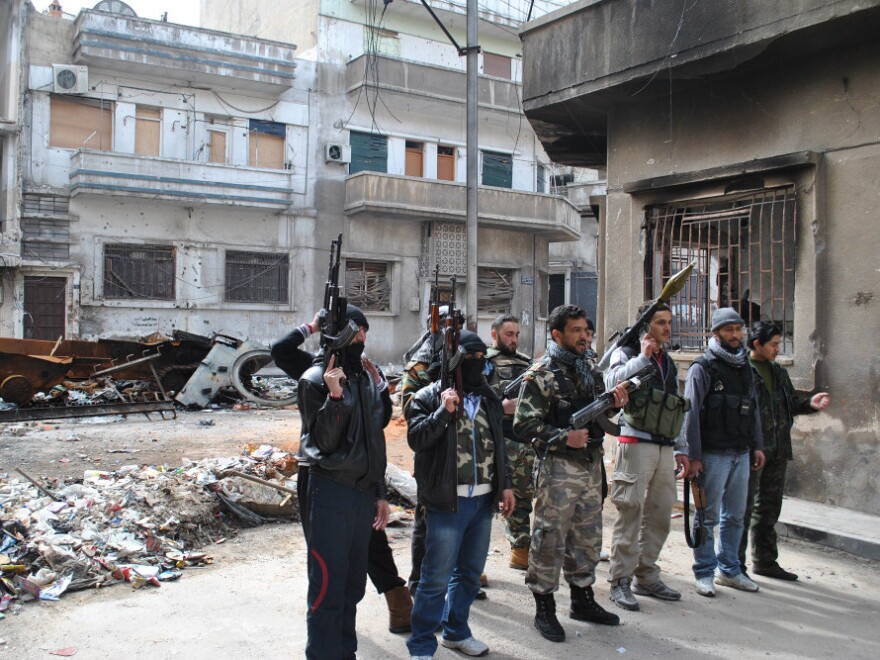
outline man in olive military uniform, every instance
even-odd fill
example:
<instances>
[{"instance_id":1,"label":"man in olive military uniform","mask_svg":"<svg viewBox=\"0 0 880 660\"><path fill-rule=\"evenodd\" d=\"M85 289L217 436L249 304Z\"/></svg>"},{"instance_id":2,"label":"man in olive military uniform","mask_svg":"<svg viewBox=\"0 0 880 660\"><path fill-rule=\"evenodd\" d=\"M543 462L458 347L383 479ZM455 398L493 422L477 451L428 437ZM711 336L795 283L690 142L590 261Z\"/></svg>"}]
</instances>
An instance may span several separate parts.
<instances>
[{"instance_id":1,"label":"man in olive military uniform","mask_svg":"<svg viewBox=\"0 0 880 660\"><path fill-rule=\"evenodd\" d=\"M530 533L533 492L534 451L529 443L520 441L513 432L513 416L517 403L517 398L506 398L503 393L506 387L524 373L531 363L529 357L517 351L520 332L519 320L516 316L501 314L492 322L491 333L493 343L487 352L487 382L502 400L504 415L502 424L505 440L508 464L510 465L515 503L514 511L506 520L506 534L511 546L510 568L526 570L528 566L528 550L531 537Z\"/></svg>"},{"instance_id":2,"label":"man in olive military uniform","mask_svg":"<svg viewBox=\"0 0 880 660\"><path fill-rule=\"evenodd\" d=\"M756 389L761 413L765 461L763 468L751 472L742 538L739 549L739 558L744 573L746 569L746 552L749 528L751 532L753 573L766 577L792 581L797 579L797 575L783 569L778 563L777 537L775 529L781 510L787 464L793 457L790 431L793 425L795 415L808 414L824 410L830 403L829 395L823 391L812 396L798 394L794 389L787 371L775 361L779 354L782 335L781 329L777 325L766 322L757 322L748 336L749 360L757 385Z\"/></svg>"},{"instance_id":3,"label":"man in olive military uniform","mask_svg":"<svg viewBox=\"0 0 880 660\"><path fill-rule=\"evenodd\" d=\"M706 495L706 506L696 513L703 523L704 535L701 543L693 549L695 585L698 594L714 598L716 584L750 592L758 592L759 586L742 572L738 555L747 495L750 465L757 470L763 466L764 460L761 423L752 373L743 344L743 321L733 308L719 308L713 312L711 323L712 336L704 354L696 359L688 371L684 395L692 402L686 414L682 434L688 446L689 476L693 478L701 474ZM714 529L718 526L717 553Z\"/></svg>"},{"instance_id":4,"label":"man in olive military uniform","mask_svg":"<svg viewBox=\"0 0 880 660\"><path fill-rule=\"evenodd\" d=\"M559 306L551 312L548 324L553 339L544 356L529 369L524 378L514 418L514 431L520 438L532 438L541 463L536 472L535 520L529 553L529 564L526 581L536 600L535 628L549 641L564 642L565 633L556 616L554 593L558 588L561 570L571 589L570 618L609 625L619 625L619 617L606 611L595 601L592 586L595 581L595 568L600 556L602 528L601 469L602 457L601 440L605 435L595 423L578 430L569 428L571 414L595 400L595 385L585 354L588 348L588 324L585 312L579 306ZM614 404L620 408L629 400L626 389L620 385L614 388Z\"/></svg>"}]
</instances>

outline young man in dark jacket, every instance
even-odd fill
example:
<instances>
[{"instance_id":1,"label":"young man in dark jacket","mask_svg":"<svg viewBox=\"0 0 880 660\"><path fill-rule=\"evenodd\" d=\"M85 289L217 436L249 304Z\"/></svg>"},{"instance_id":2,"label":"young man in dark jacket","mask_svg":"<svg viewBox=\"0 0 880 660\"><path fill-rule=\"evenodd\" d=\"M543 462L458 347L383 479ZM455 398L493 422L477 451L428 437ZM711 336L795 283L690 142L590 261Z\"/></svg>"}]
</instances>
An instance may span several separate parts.
<instances>
[{"instance_id":1,"label":"young man in dark jacket","mask_svg":"<svg viewBox=\"0 0 880 660\"><path fill-rule=\"evenodd\" d=\"M787 463L793 457L790 431L796 415L808 414L824 410L830 403L829 395L824 391L811 396L797 393L786 370L776 362L782 337L781 329L773 323L757 322L748 336L749 360L757 386L756 390L761 414L765 461L764 466L750 474L742 540L738 551L742 570L746 571L746 553L749 529L751 533L753 574L794 582L798 576L780 567L778 561L777 536L774 528L781 512Z\"/></svg>"},{"instance_id":2,"label":"young man in dark jacket","mask_svg":"<svg viewBox=\"0 0 880 660\"><path fill-rule=\"evenodd\" d=\"M422 660L433 657L438 644L434 633L439 623L443 626L442 645L472 656L486 655L489 647L474 638L468 625L469 610L480 587L479 579L485 564L489 543L493 510L498 506L505 517L511 513L514 503L506 460L502 423L503 411L500 400L484 379L486 345L475 333L462 331L460 342L464 355L460 367L463 401L453 387L441 392L439 381L420 390L412 400L409 414L408 441L415 454L415 474L421 503L426 507L427 534L426 549L411 618L412 634L407 643L411 658Z\"/></svg>"},{"instance_id":3,"label":"young man in dark jacket","mask_svg":"<svg viewBox=\"0 0 880 660\"><path fill-rule=\"evenodd\" d=\"M299 404L303 420L302 452L310 463L308 488L308 548L308 571L309 577L306 657L315 660L354 658L357 647L355 627L356 609L365 592L368 550L372 529L383 530L387 523L389 507L385 496L384 477L386 462L384 429L391 417L390 396L378 370L362 358L368 326L366 318L358 308L349 305L346 316L358 325L359 330L353 342L341 352L338 365L332 356L326 366L316 364L301 377L298 389Z\"/></svg>"},{"instance_id":4,"label":"young man in dark jacket","mask_svg":"<svg viewBox=\"0 0 880 660\"><path fill-rule=\"evenodd\" d=\"M368 576L378 593L385 596L389 612L389 631L396 634L411 632L409 623L412 600L405 582L400 576L385 531L373 529L370 538L367 569ZM319 329L320 314L316 313L311 322L300 325L272 345L271 354L277 367L298 381L315 361L315 356L301 348L302 344ZM298 454L297 495L301 521L307 544L309 539L308 518L308 491L309 463L301 448ZM384 389L384 378L375 379L380 390ZM365 358L365 367L373 373L370 362ZM349 306L353 313L357 308Z\"/></svg>"}]
</instances>

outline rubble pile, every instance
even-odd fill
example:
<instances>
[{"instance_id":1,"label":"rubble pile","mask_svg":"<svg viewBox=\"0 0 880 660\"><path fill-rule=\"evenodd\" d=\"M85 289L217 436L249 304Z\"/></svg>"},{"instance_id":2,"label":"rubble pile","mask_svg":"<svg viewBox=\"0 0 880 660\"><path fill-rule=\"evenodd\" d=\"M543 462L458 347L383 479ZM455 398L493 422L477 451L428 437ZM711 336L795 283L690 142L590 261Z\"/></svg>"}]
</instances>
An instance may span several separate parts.
<instances>
[{"instance_id":1,"label":"rubble pile","mask_svg":"<svg viewBox=\"0 0 880 660\"><path fill-rule=\"evenodd\" d=\"M0 612L17 612L22 602L30 599L57 600L64 592L127 582L138 588L180 578L185 567L209 565L213 559L199 548L225 540L240 525L256 525L272 520L297 518L295 481L286 481L296 470L296 457L272 447L249 445L241 456L189 461L174 469L161 466L124 466L114 471L86 470L81 481L43 483L20 471L25 479L0 474Z\"/></svg>"}]
</instances>

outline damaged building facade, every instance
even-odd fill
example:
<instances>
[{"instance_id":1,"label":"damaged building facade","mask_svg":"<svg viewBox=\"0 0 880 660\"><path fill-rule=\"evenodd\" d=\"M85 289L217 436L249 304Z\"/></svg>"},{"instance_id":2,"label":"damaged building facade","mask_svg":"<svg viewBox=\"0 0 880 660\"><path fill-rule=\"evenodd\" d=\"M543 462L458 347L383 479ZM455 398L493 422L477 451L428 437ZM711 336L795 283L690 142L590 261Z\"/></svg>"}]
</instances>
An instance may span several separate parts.
<instances>
[{"instance_id":1,"label":"damaged building facade","mask_svg":"<svg viewBox=\"0 0 880 660\"><path fill-rule=\"evenodd\" d=\"M0 335L38 339L135 337L178 329L199 334L222 333L266 341L281 334L292 322L297 290L311 290L314 207L308 182L309 116L308 82L298 88L298 76L310 77L309 65L298 69L294 46L139 18L131 14L84 10L74 20L37 13L29 3L17 3L22 33L19 180L15 201L5 204L4 251L18 257L3 271Z\"/></svg>"},{"instance_id":2,"label":"damaged building facade","mask_svg":"<svg viewBox=\"0 0 880 660\"><path fill-rule=\"evenodd\" d=\"M778 322L784 333L782 361L801 390L828 389L834 402L826 413L798 418L793 432L796 451L786 488L791 495L876 514L880 511L880 362L872 343L880 331L877 211L880 200L880 43L880 3L876 0L799 0L787 3L645 2L634 0L583 0L524 27L524 110L551 159L576 166L607 167L607 199L600 206L600 300L605 302L598 330L605 335L630 323L643 299L657 296L666 277L695 260L695 274L674 302L676 358L683 371L705 343L712 309L733 305L747 319Z\"/></svg>"},{"instance_id":3,"label":"damaged building facade","mask_svg":"<svg viewBox=\"0 0 880 660\"><path fill-rule=\"evenodd\" d=\"M347 295L367 312L371 325L370 352L383 360L399 362L401 353L424 329L435 267L439 265L441 296L448 296L451 277L455 274L458 305L465 301L466 103L465 62L420 1L326 0L284 4L265 0L209 0L201 3L201 19L204 26L298 43L298 56L316 64L316 86L313 98L316 170L314 185L316 223L315 247L319 252L341 231ZM590 205L580 206L556 193L567 192L567 184L596 178L597 172L554 167L521 112L521 47L515 30L526 19L529 1L481 3L480 40L479 146L480 150L478 330L487 337L492 317L503 311L521 316L523 349L544 348L551 277L557 286L555 299L574 300L579 294L572 272L594 271L595 232ZM432 1L428 3L459 44L465 44L466 19L462 3ZM536 15L568 3L559 1L536 2ZM310 295L319 300L321 283L316 281Z\"/></svg>"}]
</instances>

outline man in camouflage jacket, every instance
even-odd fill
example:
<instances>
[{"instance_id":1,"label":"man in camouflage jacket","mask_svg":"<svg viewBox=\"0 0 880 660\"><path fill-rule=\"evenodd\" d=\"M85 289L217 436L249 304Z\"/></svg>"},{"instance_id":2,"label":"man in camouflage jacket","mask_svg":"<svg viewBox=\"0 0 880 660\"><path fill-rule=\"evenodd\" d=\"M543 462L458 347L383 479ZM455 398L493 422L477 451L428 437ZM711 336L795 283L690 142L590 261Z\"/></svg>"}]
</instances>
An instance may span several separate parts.
<instances>
[{"instance_id":1,"label":"man in camouflage jacket","mask_svg":"<svg viewBox=\"0 0 880 660\"><path fill-rule=\"evenodd\" d=\"M535 520L529 554L529 564L526 581L536 600L535 626L546 639L559 642L565 640L565 633L556 617L554 592L558 589L560 570L571 587L571 618L609 625L618 625L619 617L605 610L595 602L592 585L595 581L595 568L600 556L602 528L601 469L602 457L601 440L605 433L596 425L576 430L569 427L570 415L595 399L595 385L585 354L588 348L588 324L585 311L575 306L560 306L552 311L548 323L553 341L542 358L531 367L524 377L514 418L514 431L519 437L532 439L539 457L545 456L536 473ZM623 406L628 400L626 389L619 384L614 390L615 406Z\"/></svg>"},{"instance_id":2,"label":"man in camouflage jacket","mask_svg":"<svg viewBox=\"0 0 880 660\"><path fill-rule=\"evenodd\" d=\"M487 382L501 399L504 411L503 426L508 463L510 465L515 503L514 511L505 523L507 538L511 545L510 568L526 570L528 566L528 550L531 537L530 533L533 493L534 452L529 443L519 440L513 432L513 416L517 403L516 397L509 399L504 396L504 389L525 372L531 363L531 358L517 351L520 330L519 319L514 316L501 314L493 322L491 332L493 344L487 351Z\"/></svg>"},{"instance_id":3,"label":"man in camouflage jacket","mask_svg":"<svg viewBox=\"0 0 880 660\"><path fill-rule=\"evenodd\" d=\"M792 581L799 577L779 566L775 526L781 511L787 463L793 458L790 432L796 415L808 414L824 410L830 403L829 395L823 391L812 396L798 394L794 389L787 371L775 361L779 354L782 335L781 329L773 323L757 322L748 336L749 360L755 379L763 433L765 464L761 469L752 471L750 475L743 533L739 549L739 557L742 570L746 572L746 553L748 537L751 530L753 572L762 576Z\"/></svg>"}]
</instances>

